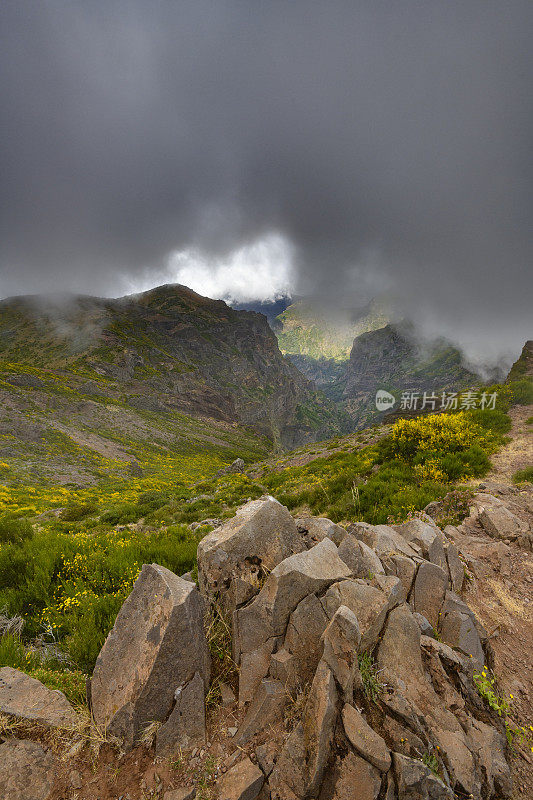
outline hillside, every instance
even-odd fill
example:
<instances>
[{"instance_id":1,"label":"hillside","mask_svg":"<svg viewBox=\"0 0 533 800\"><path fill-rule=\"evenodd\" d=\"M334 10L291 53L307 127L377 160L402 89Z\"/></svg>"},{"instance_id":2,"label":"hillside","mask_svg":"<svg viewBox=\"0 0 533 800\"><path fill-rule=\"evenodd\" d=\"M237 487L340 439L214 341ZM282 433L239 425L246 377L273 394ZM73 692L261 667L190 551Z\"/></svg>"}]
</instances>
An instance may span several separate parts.
<instances>
[{"instance_id":1,"label":"hillside","mask_svg":"<svg viewBox=\"0 0 533 800\"><path fill-rule=\"evenodd\" d=\"M228 462L235 455L253 457L275 445L293 446L340 432L341 417L334 407L282 356L265 318L257 313L231 310L224 302L204 298L181 286L164 286L141 295L115 300L81 297L57 300L23 297L0 302L0 458L19 460L19 467L54 476L54 483L90 483L99 477L101 459L115 460L114 470L123 471L124 464L146 460L147 453L157 449L161 455L226 450ZM75 466L63 471L64 462Z\"/></svg>"}]
</instances>

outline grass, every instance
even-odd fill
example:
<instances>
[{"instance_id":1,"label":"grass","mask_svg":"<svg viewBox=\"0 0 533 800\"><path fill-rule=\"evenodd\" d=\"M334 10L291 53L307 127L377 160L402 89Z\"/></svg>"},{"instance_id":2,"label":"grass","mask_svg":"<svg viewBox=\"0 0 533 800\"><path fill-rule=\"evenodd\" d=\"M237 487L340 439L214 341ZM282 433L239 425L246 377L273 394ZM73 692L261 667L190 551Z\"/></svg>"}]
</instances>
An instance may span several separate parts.
<instances>
[{"instance_id":1,"label":"grass","mask_svg":"<svg viewBox=\"0 0 533 800\"><path fill-rule=\"evenodd\" d=\"M473 679L479 694L491 709L501 717L505 717L510 707L510 704L497 688L497 681L495 676L485 665L480 672L474 672Z\"/></svg>"},{"instance_id":2,"label":"grass","mask_svg":"<svg viewBox=\"0 0 533 800\"><path fill-rule=\"evenodd\" d=\"M533 483L533 466L530 466L518 471L513 474L513 483L517 484L525 482Z\"/></svg>"},{"instance_id":3,"label":"grass","mask_svg":"<svg viewBox=\"0 0 533 800\"><path fill-rule=\"evenodd\" d=\"M373 658L367 651L358 655L358 660L359 668L363 684L363 689L365 694L369 701L376 703L383 689L383 686L379 678L379 674Z\"/></svg>"}]
</instances>

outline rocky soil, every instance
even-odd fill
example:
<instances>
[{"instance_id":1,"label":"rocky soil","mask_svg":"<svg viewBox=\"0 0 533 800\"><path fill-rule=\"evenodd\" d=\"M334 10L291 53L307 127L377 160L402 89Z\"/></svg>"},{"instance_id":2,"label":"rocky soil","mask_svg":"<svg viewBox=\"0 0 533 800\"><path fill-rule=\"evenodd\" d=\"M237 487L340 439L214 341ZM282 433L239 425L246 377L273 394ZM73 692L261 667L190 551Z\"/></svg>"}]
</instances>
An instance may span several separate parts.
<instances>
[{"instance_id":1,"label":"rocky soil","mask_svg":"<svg viewBox=\"0 0 533 800\"><path fill-rule=\"evenodd\" d=\"M531 615L533 490L486 482L473 498L469 517L458 527L438 527L439 504L398 526L354 523L346 529L323 518L294 519L286 509L270 496L245 504L233 518L201 540L198 551L198 585L157 565L145 565L100 654L90 685L93 723L73 713L66 699L13 669L0 669L0 709L3 733L0 748L0 796L6 800L139 800L150 797L178 800L257 800L349 800L400 800L470 798L481 800L532 797L532 760L527 726L532 723ZM516 731L508 745L504 720L479 693L477 683L493 668L509 706L508 727Z\"/></svg>"}]
</instances>

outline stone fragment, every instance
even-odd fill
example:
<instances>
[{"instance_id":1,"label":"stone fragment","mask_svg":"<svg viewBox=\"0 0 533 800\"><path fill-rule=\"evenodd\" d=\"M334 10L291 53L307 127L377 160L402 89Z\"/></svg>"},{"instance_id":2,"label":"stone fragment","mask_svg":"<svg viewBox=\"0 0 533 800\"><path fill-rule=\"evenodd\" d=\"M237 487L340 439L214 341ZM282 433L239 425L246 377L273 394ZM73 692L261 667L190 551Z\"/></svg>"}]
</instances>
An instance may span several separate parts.
<instances>
[{"instance_id":1,"label":"stone fragment","mask_svg":"<svg viewBox=\"0 0 533 800\"><path fill-rule=\"evenodd\" d=\"M492 727L476 719L472 719L471 723L470 738L472 749L478 760L483 774L484 792L483 796L490 800L490 798L509 798L512 794L513 784L511 771L505 757L505 749L506 745L504 737Z\"/></svg>"},{"instance_id":2,"label":"stone fragment","mask_svg":"<svg viewBox=\"0 0 533 800\"><path fill-rule=\"evenodd\" d=\"M375 645L386 618L387 612L397 604L395 598L362 580L345 580L332 585L323 597L323 605L330 619L341 605L347 606L356 616L361 634L360 651L366 651Z\"/></svg>"},{"instance_id":3,"label":"stone fragment","mask_svg":"<svg viewBox=\"0 0 533 800\"><path fill-rule=\"evenodd\" d=\"M306 764L306 752L304 730L303 724L299 723L291 732L282 749L269 778L269 784L274 800L300 800L307 796Z\"/></svg>"},{"instance_id":4,"label":"stone fragment","mask_svg":"<svg viewBox=\"0 0 533 800\"><path fill-rule=\"evenodd\" d=\"M443 604L448 583L448 576L442 568L428 562L422 562L419 567L415 579L411 600L414 610L426 617L435 630L439 624L439 616Z\"/></svg>"},{"instance_id":5,"label":"stone fragment","mask_svg":"<svg viewBox=\"0 0 533 800\"><path fill-rule=\"evenodd\" d=\"M284 634L290 615L301 601L310 594L323 591L331 584L351 575L349 568L338 558L337 549L331 540L326 538L306 552L296 554L284 560L272 570L258 596L247 606L237 611L234 616L235 646L236 654L240 662L240 654L254 651L270 638Z\"/></svg>"},{"instance_id":6,"label":"stone fragment","mask_svg":"<svg viewBox=\"0 0 533 800\"><path fill-rule=\"evenodd\" d=\"M329 621L326 615L321 602L315 595L311 594L302 600L290 616L284 640L284 649L294 657L292 661L298 674L298 682L303 685L312 681L322 653L322 636Z\"/></svg>"},{"instance_id":7,"label":"stone fragment","mask_svg":"<svg viewBox=\"0 0 533 800\"><path fill-rule=\"evenodd\" d=\"M330 755L338 711L338 696L332 671L325 662L321 660L315 674L303 716L303 727L305 746L306 784L306 795L316 796L320 787L325 767Z\"/></svg>"},{"instance_id":8,"label":"stone fragment","mask_svg":"<svg viewBox=\"0 0 533 800\"><path fill-rule=\"evenodd\" d=\"M496 539L513 540L517 538L526 528L525 524L514 514L502 505L497 506L491 505L483 508L479 515L479 520L488 535Z\"/></svg>"},{"instance_id":9,"label":"stone fragment","mask_svg":"<svg viewBox=\"0 0 533 800\"><path fill-rule=\"evenodd\" d=\"M280 681L264 679L260 684L235 737L236 743L240 746L245 745L257 732L265 730L280 720L283 708L287 700L287 694L284 686Z\"/></svg>"},{"instance_id":10,"label":"stone fragment","mask_svg":"<svg viewBox=\"0 0 533 800\"><path fill-rule=\"evenodd\" d=\"M179 787L175 789L166 791L163 796L163 800L194 800L196 793L196 789L186 786L182 787Z\"/></svg>"},{"instance_id":11,"label":"stone fragment","mask_svg":"<svg viewBox=\"0 0 533 800\"><path fill-rule=\"evenodd\" d=\"M370 579L377 574L384 574L384 568L379 558L373 550L364 542L347 533L338 550L339 557L346 563L352 572L355 578Z\"/></svg>"},{"instance_id":12,"label":"stone fragment","mask_svg":"<svg viewBox=\"0 0 533 800\"><path fill-rule=\"evenodd\" d=\"M98 657L91 681L92 710L96 723L121 740L127 748L134 746L141 732L152 721L165 722L171 713L175 703L175 691L185 687L198 672L207 687L210 671L210 656L203 628L203 601L195 585L181 579L164 567L155 564L144 565L131 593L118 613L115 623Z\"/></svg>"},{"instance_id":13,"label":"stone fragment","mask_svg":"<svg viewBox=\"0 0 533 800\"><path fill-rule=\"evenodd\" d=\"M397 576L400 580L404 589L405 596L409 597L416 572L417 566L412 559L401 555L394 554L383 559L383 564L387 575L391 574Z\"/></svg>"},{"instance_id":14,"label":"stone fragment","mask_svg":"<svg viewBox=\"0 0 533 800\"><path fill-rule=\"evenodd\" d=\"M387 576L382 574L376 574L372 579L371 584L377 587L388 596L389 602L393 605L397 605L405 602L407 596L404 590L401 580L396 576L391 575Z\"/></svg>"},{"instance_id":15,"label":"stone fragment","mask_svg":"<svg viewBox=\"0 0 533 800\"><path fill-rule=\"evenodd\" d=\"M478 668L483 666L485 657L474 614L471 610L462 600L452 593L448 592L443 606L440 631L442 640L446 643L458 649L472 660L472 665Z\"/></svg>"},{"instance_id":16,"label":"stone fragment","mask_svg":"<svg viewBox=\"0 0 533 800\"><path fill-rule=\"evenodd\" d=\"M361 639L361 635L356 616L348 607L341 605L337 610L323 635L323 659L331 670L335 679L341 690L346 701L351 700L353 696L354 680L357 673L359 672L357 654Z\"/></svg>"},{"instance_id":17,"label":"stone fragment","mask_svg":"<svg viewBox=\"0 0 533 800\"><path fill-rule=\"evenodd\" d=\"M422 761L405 756L398 753L393 753L393 760L399 800L454 800L454 793L424 765Z\"/></svg>"},{"instance_id":18,"label":"stone fragment","mask_svg":"<svg viewBox=\"0 0 533 800\"><path fill-rule=\"evenodd\" d=\"M305 546L289 511L271 496L249 502L237 510L235 516L208 534L199 542L197 555L200 590L211 599L216 599L226 613L231 614L240 603L250 599L258 592L263 577L288 556L304 550Z\"/></svg>"},{"instance_id":19,"label":"stone fragment","mask_svg":"<svg viewBox=\"0 0 533 800\"><path fill-rule=\"evenodd\" d=\"M4 800L47 800L52 796L55 768L55 759L52 753L43 749L38 743L28 740L21 740L11 739L0 744L0 797Z\"/></svg>"},{"instance_id":20,"label":"stone fragment","mask_svg":"<svg viewBox=\"0 0 533 800\"><path fill-rule=\"evenodd\" d=\"M175 691L175 705L169 717L157 730L155 748L156 756L164 758L174 755L179 748L186 750L203 745L206 737L205 716L205 690L203 677L197 672L189 683Z\"/></svg>"},{"instance_id":21,"label":"stone fragment","mask_svg":"<svg viewBox=\"0 0 533 800\"><path fill-rule=\"evenodd\" d=\"M391 764L391 758L389 749L381 736L371 728L361 714L352 705L346 704L342 711L342 720L346 735L352 746L360 756L382 772L387 772Z\"/></svg>"},{"instance_id":22,"label":"stone fragment","mask_svg":"<svg viewBox=\"0 0 533 800\"><path fill-rule=\"evenodd\" d=\"M415 545L419 547L424 558L435 564L445 570L447 570L447 565L443 542L444 536L434 524L430 524L416 517L405 522L400 525L394 526L394 529L403 536L410 545Z\"/></svg>"},{"instance_id":23,"label":"stone fragment","mask_svg":"<svg viewBox=\"0 0 533 800\"><path fill-rule=\"evenodd\" d=\"M371 548L372 548L381 560L385 557L396 554L405 556L409 558L413 558L422 555L421 548L414 542L409 544L403 536L396 531L393 527L385 525L378 525L374 526L363 523L355 523L346 530L350 533L366 543Z\"/></svg>"},{"instance_id":24,"label":"stone fragment","mask_svg":"<svg viewBox=\"0 0 533 800\"><path fill-rule=\"evenodd\" d=\"M434 629L425 616L415 611L413 615L419 626L422 635L428 637L434 637L435 633Z\"/></svg>"},{"instance_id":25,"label":"stone fragment","mask_svg":"<svg viewBox=\"0 0 533 800\"><path fill-rule=\"evenodd\" d=\"M264 783L264 776L259 767L246 757L234 766L217 781L216 789L218 800L255 800L258 796Z\"/></svg>"},{"instance_id":26,"label":"stone fragment","mask_svg":"<svg viewBox=\"0 0 533 800\"><path fill-rule=\"evenodd\" d=\"M354 752L348 752L338 767L338 773L335 784L335 800L378 800L381 786L381 775L377 769Z\"/></svg>"},{"instance_id":27,"label":"stone fragment","mask_svg":"<svg viewBox=\"0 0 533 800\"><path fill-rule=\"evenodd\" d=\"M302 536L308 548L313 546L325 538L331 539L338 547L346 535L346 529L326 518L320 517L306 517L296 519L295 521L299 532Z\"/></svg>"},{"instance_id":28,"label":"stone fragment","mask_svg":"<svg viewBox=\"0 0 533 800\"><path fill-rule=\"evenodd\" d=\"M445 548L447 562L451 586L454 592L459 593L462 589L464 582L465 573L464 572L464 566L459 556L459 552L456 546L452 541Z\"/></svg>"},{"instance_id":29,"label":"stone fragment","mask_svg":"<svg viewBox=\"0 0 533 800\"><path fill-rule=\"evenodd\" d=\"M275 638L268 639L254 651L242 654L239 673L239 704L241 707L251 701L261 681L267 674L270 666L271 656L273 650L276 642Z\"/></svg>"},{"instance_id":30,"label":"stone fragment","mask_svg":"<svg viewBox=\"0 0 533 800\"><path fill-rule=\"evenodd\" d=\"M223 707L227 707L231 706L235 702L236 698L234 693L230 685L224 682L220 682L219 686L221 695L221 703Z\"/></svg>"},{"instance_id":31,"label":"stone fragment","mask_svg":"<svg viewBox=\"0 0 533 800\"><path fill-rule=\"evenodd\" d=\"M267 742L256 747L255 752L258 764L266 777L268 777L272 771L278 754L276 747L272 743Z\"/></svg>"},{"instance_id":32,"label":"stone fragment","mask_svg":"<svg viewBox=\"0 0 533 800\"><path fill-rule=\"evenodd\" d=\"M269 675L274 680L280 681L283 685L287 694L291 694L300 686L304 685L306 681L302 680L298 662L295 656L288 652L286 649L282 648L271 656Z\"/></svg>"},{"instance_id":33,"label":"stone fragment","mask_svg":"<svg viewBox=\"0 0 533 800\"><path fill-rule=\"evenodd\" d=\"M65 696L60 690L50 690L39 681L14 668L3 666L0 670L0 713L34 721L49 727L76 727L79 718Z\"/></svg>"}]
</instances>

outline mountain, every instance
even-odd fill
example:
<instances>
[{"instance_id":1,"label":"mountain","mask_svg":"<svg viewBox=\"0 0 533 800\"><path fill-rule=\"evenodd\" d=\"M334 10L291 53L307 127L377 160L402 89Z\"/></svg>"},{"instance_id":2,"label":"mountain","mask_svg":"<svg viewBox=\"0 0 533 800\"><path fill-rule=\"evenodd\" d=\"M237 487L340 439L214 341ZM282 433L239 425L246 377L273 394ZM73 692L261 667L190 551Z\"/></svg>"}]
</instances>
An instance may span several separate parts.
<instances>
[{"instance_id":1,"label":"mountain","mask_svg":"<svg viewBox=\"0 0 533 800\"><path fill-rule=\"evenodd\" d=\"M533 378L533 340L530 340L525 343L520 356L512 366L507 377L507 381L511 381L520 380L526 378Z\"/></svg>"},{"instance_id":2,"label":"mountain","mask_svg":"<svg viewBox=\"0 0 533 800\"><path fill-rule=\"evenodd\" d=\"M233 302L230 304L233 309L251 311L265 315L270 325L272 325L276 317L283 313L287 307L293 303L292 299L288 297L283 297L276 300L268 301Z\"/></svg>"},{"instance_id":3,"label":"mountain","mask_svg":"<svg viewBox=\"0 0 533 800\"><path fill-rule=\"evenodd\" d=\"M135 452L158 446L163 453L227 447L228 457L266 450L273 445L289 447L340 433L344 418L280 352L275 337L263 315L232 309L224 303L199 296L184 286L163 286L148 292L120 299L19 297L0 301L0 457L23 458L37 470L61 473L61 481L86 482L103 458L127 463L136 461ZM64 459L75 450L82 454L66 477L62 474Z\"/></svg>"},{"instance_id":4,"label":"mountain","mask_svg":"<svg viewBox=\"0 0 533 800\"><path fill-rule=\"evenodd\" d=\"M359 425L368 424L382 417L376 410L374 400L376 391L380 388L387 390L399 398L402 391L435 393L445 391L456 391L480 384L480 378L463 365L460 351L448 342L442 339L426 343L417 336L412 326L403 324L399 325L387 325L380 329L362 334L355 338L343 381L342 401L344 407Z\"/></svg>"}]
</instances>

